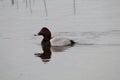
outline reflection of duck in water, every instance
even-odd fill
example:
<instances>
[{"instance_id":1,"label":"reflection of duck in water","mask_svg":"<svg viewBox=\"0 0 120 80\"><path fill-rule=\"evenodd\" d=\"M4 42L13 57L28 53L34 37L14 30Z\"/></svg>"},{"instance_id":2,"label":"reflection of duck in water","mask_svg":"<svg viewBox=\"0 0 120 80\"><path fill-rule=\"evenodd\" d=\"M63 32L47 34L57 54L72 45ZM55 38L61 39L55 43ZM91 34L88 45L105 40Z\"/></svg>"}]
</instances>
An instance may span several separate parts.
<instances>
[{"instance_id":1,"label":"reflection of duck in water","mask_svg":"<svg viewBox=\"0 0 120 80\"><path fill-rule=\"evenodd\" d=\"M44 46L43 48L42 46L43 52L44 53L37 53L35 54L36 56L41 58L43 62L49 62L51 57L51 53L50 46Z\"/></svg>"},{"instance_id":2,"label":"reflection of duck in water","mask_svg":"<svg viewBox=\"0 0 120 80\"><path fill-rule=\"evenodd\" d=\"M60 52L68 48L67 46L71 46L75 44L76 43L72 40L65 38L55 37L57 38L51 38L51 33L48 28L44 27L43 27L39 33L38 34L38 35L42 35L44 37L41 43L43 51L43 52L41 55L40 53L34 54L39 57L44 61L42 62L48 62L50 60L51 56L51 50L50 50L52 47L53 51L55 51Z\"/></svg>"},{"instance_id":3,"label":"reflection of duck in water","mask_svg":"<svg viewBox=\"0 0 120 80\"><path fill-rule=\"evenodd\" d=\"M61 46L63 47L59 46L52 46L51 48L53 52L62 52L66 50L71 47L73 46Z\"/></svg>"}]
</instances>

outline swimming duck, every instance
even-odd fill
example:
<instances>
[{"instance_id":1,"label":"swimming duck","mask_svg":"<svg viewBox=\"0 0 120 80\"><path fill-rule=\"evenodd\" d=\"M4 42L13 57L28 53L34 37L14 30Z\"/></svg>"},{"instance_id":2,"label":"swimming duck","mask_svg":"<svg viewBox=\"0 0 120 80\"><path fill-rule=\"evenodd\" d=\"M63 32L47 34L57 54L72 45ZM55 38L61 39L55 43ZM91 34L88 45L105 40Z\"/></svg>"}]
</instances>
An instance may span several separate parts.
<instances>
[{"instance_id":1,"label":"swimming duck","mask_svg":"<svg viewBox=\"0 0 120 80\"><path fill-rule=\"evenodd\" d=\"M41 43L42 47L47 46L59 46L57 47L62 46L71 46L75 44L75 42L74 41L67 38L55 37L52 38L51 36L51 32L50 31L47 27L43 27L38 34L38 35L42 35L44 37Z\"/></svg>"}]
</instances>

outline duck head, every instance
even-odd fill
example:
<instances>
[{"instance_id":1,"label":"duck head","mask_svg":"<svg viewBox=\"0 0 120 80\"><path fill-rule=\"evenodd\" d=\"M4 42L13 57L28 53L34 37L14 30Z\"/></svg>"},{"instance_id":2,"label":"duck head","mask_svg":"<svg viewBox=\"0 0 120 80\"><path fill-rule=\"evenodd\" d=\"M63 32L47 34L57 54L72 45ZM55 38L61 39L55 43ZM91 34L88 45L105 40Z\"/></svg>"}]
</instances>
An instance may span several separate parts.
<instances>
[{"instance_id":1,"label":"duck head","mask_svg":"<svg viewBox=\"0 0 120 80\"><path fill-rule=\"evenodd\" d=\"M38 34L38 35L42 35L45 39L49 39L50 41L51 37L51 33L49 29L45 27L43 27Z\"/></svg>"}]
</instances>

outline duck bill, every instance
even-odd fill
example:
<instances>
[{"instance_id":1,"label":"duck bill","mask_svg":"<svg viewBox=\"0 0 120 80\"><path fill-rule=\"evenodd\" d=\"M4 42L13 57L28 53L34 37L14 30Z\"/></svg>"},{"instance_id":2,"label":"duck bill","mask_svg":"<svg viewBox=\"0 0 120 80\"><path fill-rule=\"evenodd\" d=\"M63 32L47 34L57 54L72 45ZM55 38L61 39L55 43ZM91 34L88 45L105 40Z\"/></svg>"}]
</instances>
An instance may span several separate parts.
<instances>
[{"instance_id":1,"label":"duck bill","mask_svg":"<svg viewBox=\"0 0 120 80\"><path fill-rule=\"evenodd\" d=\"M40 36L38 35L44 35L40 32L36 35Z\"/></svg>"},{"instance_id":2,"label":"duck bill","mask_svg":"<svg viewBox=\"0 0 120 80\"><path fill-rule=\"evenodd\" d=\"M34 34L34 36L38 36L42 35L40 32L36 34Z\"/></svg>"}]
</instances>

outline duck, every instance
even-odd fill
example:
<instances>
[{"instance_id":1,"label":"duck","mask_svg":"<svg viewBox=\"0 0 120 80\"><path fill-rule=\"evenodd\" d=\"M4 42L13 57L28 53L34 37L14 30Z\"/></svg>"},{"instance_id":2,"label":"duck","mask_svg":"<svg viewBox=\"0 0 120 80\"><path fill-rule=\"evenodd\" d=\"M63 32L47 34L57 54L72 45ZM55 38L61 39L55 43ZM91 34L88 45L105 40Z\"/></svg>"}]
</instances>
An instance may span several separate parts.
<instances>
[{"instance_id":1,"label":"duck","mask_svg":"<svg viewBox=\"0 0 120 80\"><path fill-rule=\"evenodd\" d=\"M42 35L43 36L43 40L41 42L42 47L44 48L44 46L51 46L56 47L54 46L58 47L67 46L71 46L75 44L75 41L72 40L67 38L59 37L52 37L51 31L46 27L43 27L37 35Z\"/></svg>"}]
</instances>

